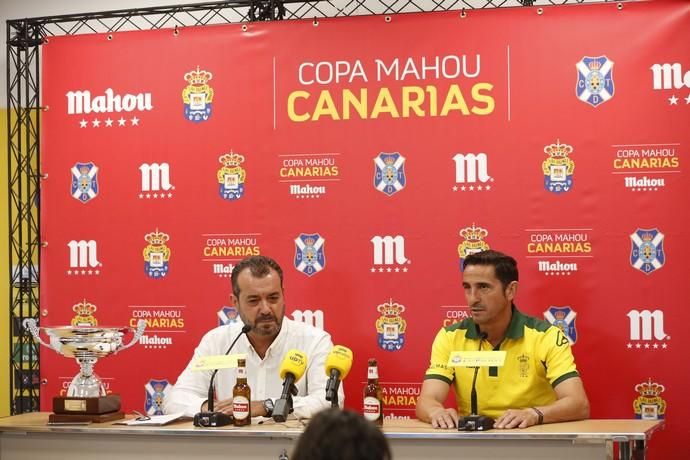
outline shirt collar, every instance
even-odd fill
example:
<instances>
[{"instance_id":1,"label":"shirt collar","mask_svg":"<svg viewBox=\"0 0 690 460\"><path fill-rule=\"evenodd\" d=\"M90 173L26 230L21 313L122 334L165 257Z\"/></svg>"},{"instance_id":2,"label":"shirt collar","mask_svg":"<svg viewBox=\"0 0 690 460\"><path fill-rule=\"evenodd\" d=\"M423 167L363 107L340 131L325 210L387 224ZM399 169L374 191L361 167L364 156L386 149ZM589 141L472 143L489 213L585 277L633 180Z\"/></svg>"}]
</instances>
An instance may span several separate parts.
<instances>
[{"instance_id":1,"label":"shirt collar","mask_svg":"<svg viewBox=\"0 0 690 460\"><path fill-rule=\"evenodd\" d=\"M514 304L511 304L511 319L505 334L505 338L516 339L521 339L524 335L524 327L526 319L525 315L518 310ZM467 330L466 335L467 339L480 339L480 333L479 326L470 317L470 326Z\"/></svg>"}]
</instances>

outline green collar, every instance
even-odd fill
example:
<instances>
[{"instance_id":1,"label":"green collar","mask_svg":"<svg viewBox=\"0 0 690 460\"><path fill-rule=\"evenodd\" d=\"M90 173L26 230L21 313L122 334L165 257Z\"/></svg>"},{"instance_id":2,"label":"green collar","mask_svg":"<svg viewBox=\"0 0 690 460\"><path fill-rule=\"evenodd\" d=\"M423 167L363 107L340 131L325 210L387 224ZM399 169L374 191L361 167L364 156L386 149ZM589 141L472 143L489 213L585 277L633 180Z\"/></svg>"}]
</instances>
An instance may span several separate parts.
<instances>
[{"instance_id":1,"label":"green collar","mask_svg":"<svg viewBox=\"0 0 690 460\"><path fill-rule=\"evenodd\" d=\"M523 313L518 310L514 304L511 304L511 319L505 334L505 338L516 339L521 339L524 335L524 328L527 318ZM471 318L467 318L470 323L465 336L469 339L480 339L479 327Z\"/></svg>"}]
</instances>

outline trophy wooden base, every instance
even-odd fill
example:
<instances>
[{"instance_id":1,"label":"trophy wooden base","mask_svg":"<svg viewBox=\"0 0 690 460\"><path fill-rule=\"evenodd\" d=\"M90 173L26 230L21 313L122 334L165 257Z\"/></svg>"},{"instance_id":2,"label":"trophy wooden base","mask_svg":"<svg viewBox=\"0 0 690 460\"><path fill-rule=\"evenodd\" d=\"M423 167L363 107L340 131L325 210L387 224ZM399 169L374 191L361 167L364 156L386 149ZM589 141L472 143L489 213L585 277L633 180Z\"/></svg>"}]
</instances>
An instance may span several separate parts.
<instances>
[{"instance_id":1,"label":"trophy wooden base","mask_svg":"<svg viewBox=\"0 0 690 460\"><path fill-rule=\"evenodd\" d=\"M53 397L53 411L55 414L68 415L99 415L108 414L119 411L121 407L120 397L118 394L98 397Z\"/></svg>"},{"instance_id":2,"label":"trophy wooden base","mask_svg":"<svg viewBox=\"0 0 690 460\"><path fill-rule=\"evenodd\" d=\"M50 414L48 421L50 423L74 423L85 422L102 423L125 418L125 413L117 411L105 414Z\"/></svg>"}]
</instances>

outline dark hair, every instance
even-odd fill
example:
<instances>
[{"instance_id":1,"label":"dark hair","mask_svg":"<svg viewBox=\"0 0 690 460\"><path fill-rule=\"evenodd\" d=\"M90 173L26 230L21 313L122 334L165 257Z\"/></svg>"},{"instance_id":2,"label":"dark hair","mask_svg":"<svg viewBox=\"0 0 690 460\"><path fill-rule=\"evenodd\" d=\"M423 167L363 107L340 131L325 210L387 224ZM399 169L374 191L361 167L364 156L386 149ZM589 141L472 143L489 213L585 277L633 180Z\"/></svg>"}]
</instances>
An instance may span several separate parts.
<instances>
[{"instance_id":1,"label":"dark hair","mask_svg":"<svg viewBox=\"0 0 690 460\"><path fill-rule=\"evenodd\" d=\"M240 290L237 279L242 271L248 268L253 278L262 278L268 275L272 269L278 273L280 280L281 289L283 285L283 272L277 261L265 256L251 256L242 260L233 268L231 276L231 282L233 294L238 298L240 294Z\"/></svg>"},{"instance_id":2,"label":"dark hair","mask_svg":"<svg viewBox=\"0 0 690 460\"><path fill-rule=\"evenodd\" d=\"M487 250L468 255L463 262L463 270L470 265L489 265L494 267L496 277L501 283L504 289L513 281L518 281L518 270L516 260L512 257L494 250Z\"/></svg>"},{"instance_id":3,"label":"dark hair","mask_svg":"<svg viewBox=\"0 0 690 460\"><path fill-rule=\"evenodd\" d=\"M357 413L346 409L329 408L318 413L310 420L308 426L298 440L290 459L295 460L388 460L392 458L389 446L385 437L378 427Z\"/></svg>"}]
</instances>

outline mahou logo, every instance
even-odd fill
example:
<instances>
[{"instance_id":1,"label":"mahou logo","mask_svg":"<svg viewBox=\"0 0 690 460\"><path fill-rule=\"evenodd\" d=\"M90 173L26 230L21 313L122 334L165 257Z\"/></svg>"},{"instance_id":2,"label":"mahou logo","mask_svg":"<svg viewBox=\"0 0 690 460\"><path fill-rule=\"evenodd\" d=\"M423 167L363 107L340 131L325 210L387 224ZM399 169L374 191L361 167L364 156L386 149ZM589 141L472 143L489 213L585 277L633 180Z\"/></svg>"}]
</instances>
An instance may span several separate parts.
<instances>
[{"instance_id":1,"label":"mahou logo","mask_svg":"<svg viewBox=\"0 0 690 460\"><path fill-rule=\"evenodd\" d=\"M385 272L389 273L394 272L396 273L408 271L407 265L411 263L405 256L405 239L402 235L390 236L391 235L381 236L376 235L370 240L373 246L373 266L369 269L373 273L377 272L381 273Z\"/></svg>"},{"instance_id":2,"label":"mahou logo","mask_svg":"<svg viewBox=\"0 0 690 460\"><path fill-rule=\"evenodd\" d=\"M672 64L667 63L661 64L656 63L651 66L653 85L653 90L671 90L671 95L667 99L669 105L690 105L690 70L684 72L681 63L676 62Z\"/></svg>"},{"instance_id":3,"label":"mahou logo","mask_svg":"<svg viewBox=\"0 0 690 460\"><path fill-rule=\"evenodd\" d=\"M170 167L168 163L150 163L152 164L143 163L139 168L141 175L141 191L138 195L140 199L161 199L172 198L175 187L170 183Z\"/></svg>"},{"instance_id":4,"label":"mahou logo","mask_svg":"<svg viewBox=\"0 0 690 460\"><path fill-rule=\"evenodd\" d=\"M141 120L137 117L144 112L153 110L151 93L123 94L116 94L112 88L107 88L104 93L95 95L89 90L74 90L66 93L68 115L81 115L79 122L79 128L103 128L139 126Z\"/></svg>"},{"instance_id":5,"label":"mahou logo","mask_svg":"<svg viewBox=\"0 0 690 460\"><path fill-rule=\"evenodd\" d=\"M627 315L630 321L630 340L627 344L627 349L667 349L670 338L664 330L664 315L663 311L658 309L651 311L647 309L642 310L632 309Z\"/></svg>"},{"instance_id":6,"label":"mahou logo","mask_svg":"<svg viewBox=\"0 0 690 460\"><path fill-rule=\"evenodd\" d=\"M69 249L69 268L66 275L99 275L102 264L98 261L97 252L97 242L94 240L71 240L67 245Z\"/></svg>"},{"instance_id":7,"label":"mahou logo","mask_svg":"<svg viewBox=\"0 0 690 460\"><path fill-rule=\"evenodd\" d=\"M324 312L321 310L311 310L307 309L301 310L298 309L293 311L291 315L294 321L304 323L312 326L322 330L324 329Z\"/></svg>"},{"instance_id":8,"label":"mahou logo","mask_svg":"<svg viewBox=\"0 0 690 460\"><path fill-rule=\"evenodd\" d=\"M455 164L455 183L451 189L455 192L459 190L463 192L468 191L487 191L491 190L491 183L495 180L488 173L488 158L486 153L458 153L452 157Z\"/></svg>"}]
</instances>

